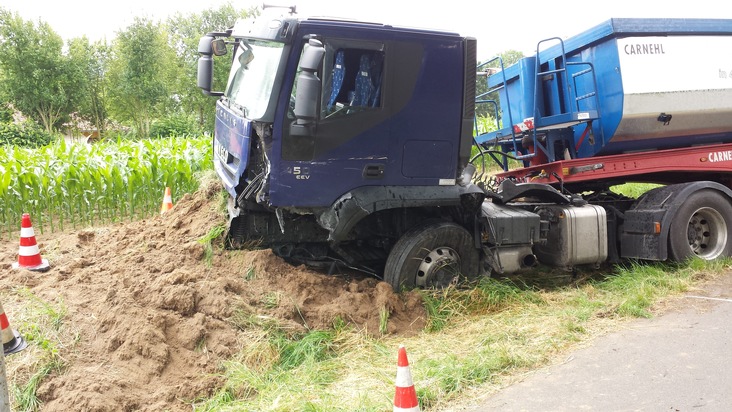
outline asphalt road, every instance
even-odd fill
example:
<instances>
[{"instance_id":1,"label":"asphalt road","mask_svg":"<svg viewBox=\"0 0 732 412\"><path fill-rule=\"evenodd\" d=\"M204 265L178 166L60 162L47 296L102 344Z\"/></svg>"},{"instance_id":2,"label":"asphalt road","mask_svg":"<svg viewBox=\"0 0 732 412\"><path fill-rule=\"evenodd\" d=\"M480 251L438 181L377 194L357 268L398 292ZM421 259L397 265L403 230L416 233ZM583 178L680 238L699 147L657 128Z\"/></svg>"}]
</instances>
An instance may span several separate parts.
<instances>
[{"instance_id":1,"label":"asphalt road","mask_svg":"<svg viewBox=\"0 0 732 412\"><path fill-rule=\"evenodd\" d=\"M652 319L634 321L628 328L599 338L590 346L570 354L564 363L536 371L520 382L506 388L486 399L477 400L473 407L458 410L462 412L496 411L732 411L732 273L702 286L702 290L689 292L667 312Z\"/></svg>"}]
</instances>

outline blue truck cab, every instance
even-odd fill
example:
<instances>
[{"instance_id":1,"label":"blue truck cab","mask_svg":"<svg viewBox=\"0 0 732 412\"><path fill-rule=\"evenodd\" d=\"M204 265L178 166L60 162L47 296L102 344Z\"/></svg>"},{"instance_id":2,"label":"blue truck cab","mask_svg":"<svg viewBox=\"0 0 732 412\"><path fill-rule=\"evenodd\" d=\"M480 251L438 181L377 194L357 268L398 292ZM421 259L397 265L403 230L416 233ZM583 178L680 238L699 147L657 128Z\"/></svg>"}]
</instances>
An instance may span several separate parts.
<instances>
[{"instance_id":1,"label":"blue truck cab","mask_svg":"<svg viewBox=\"0 0 732 412\"><path fill-rule=\"evenodd\" d=\"M213 144L215 169L229 194L230 242L240 244L252 242L271 247L281 256L295 260L316 257L360 266L366 254L381 262L402 233L424 219L441 219L468 196L478 208L484 192L463 177L470 155L473 127L476 54L475 40L457 34L351 21L285 15L238 22L231 30L202 37L200 45L199 85L206 93L218 96ZM228 84L223 92L211 92L212 55L220 52L224 37L234 49ZM474 218L457 217L448 219L472 228ZM378 263L367 271L375 273L382 270Z\"/></svg>"}]
</instances>

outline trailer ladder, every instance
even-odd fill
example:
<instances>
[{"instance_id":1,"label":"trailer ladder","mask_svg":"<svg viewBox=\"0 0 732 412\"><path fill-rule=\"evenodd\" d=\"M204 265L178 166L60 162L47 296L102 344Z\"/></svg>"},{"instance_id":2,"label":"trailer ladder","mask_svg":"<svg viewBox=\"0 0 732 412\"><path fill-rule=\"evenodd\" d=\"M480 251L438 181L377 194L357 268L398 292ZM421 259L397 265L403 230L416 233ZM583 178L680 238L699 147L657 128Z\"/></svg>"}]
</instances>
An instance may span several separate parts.
<instances>
[{"instance_id":1,"label":"trailer ladder","mask_svg":"<svg viewBox=\"0 0 732 412\"><path fill-rule=\"evenodd\" d=\"M585 61L568 61L565 50L564 43L561 38L555 37L540 41L537 45L535 68L533 130L531 131L533 143L533 147L541 149L550 161L559 160L563 155L555 153L556 143L563 142L562 146L567 149L571 158L576 158L576 153L588 133L592 133L592 123L600 119L597 83L593 64ZM541 44L557 40L562 54L553 59L549 58L542 62L540 51ZM584 129L581 137L575 146L573 133L563 133L561 130L584 124ZM578 94L580 87L581 81L584 76L589 76L589 87L585 81L585 89L583 94ZM541 142L539 137L545 131L546 138L545 142ZM586 104L587 108L583 110L581 105L588 99L593 100ZM573 66L579 69L576 71L569 71Z\"/></svg>"},{"instance_id":2,"label":"trailer ladder","mask_svg":"<svg viewBox=\"0 0 732 412\"><path fill-rule=\"evenodd\" d=\"M488 153L506 172L508 168L508 157L523 161L525 166L565 159L565 150L570 158L577 158L577 152L584 143L594 144L593 122L600 122L599 101L597 91L597 83L593 64L585 61L567 61L564 43L561 38L554 37L540 41L537 45L537 49L533 71L533 111L521 121L515 123L514 118L525 117L512 113L508 83L501 60L501 71L494 74L501 76L494 86L484 93L476 97L476 104L492 104L495 108L495 118L500 119L503 124L508 120L508 125L496 131L476 136L476 142L484 146L499 146L503 155L498 157L492 152ZM559 55L552 49L552 56L547 56L549 52L540 53L541 44L552 41L558 41ZM499 105L495 100L484 100L487 96L497 92L499 99L506 99L500 103L501 113L497 112ZM575 144L574 128L582 131ZM480 69L487 64L501 58L495 58L477 67ZM561 153L556 153L557 148L564 148Z\"/></svg>"}]
</instances>

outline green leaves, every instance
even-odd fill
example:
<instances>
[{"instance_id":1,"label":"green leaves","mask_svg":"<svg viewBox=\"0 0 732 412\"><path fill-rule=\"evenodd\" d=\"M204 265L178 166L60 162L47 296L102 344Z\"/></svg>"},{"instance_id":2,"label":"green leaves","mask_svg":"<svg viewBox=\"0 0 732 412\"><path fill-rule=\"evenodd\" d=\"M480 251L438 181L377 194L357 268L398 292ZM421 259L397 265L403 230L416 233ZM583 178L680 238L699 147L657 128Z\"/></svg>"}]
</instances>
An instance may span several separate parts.
<instances>
[{"instance_id":1,"label":"green leaves","mask_svg":"<svg viewBox=\"0 0 732 412\"><path fill-rule=\"evenodd\" d=\"M0 145L12 145L24 147L40 147L48 144L53 140L53 136L41 129L32 122L28 121L22 124L8 123L0 123Z\"/></svg>"},{"instance_id":2,"label":"green leaves","mask_svg":"<svg viewBox=\"0 0 732 412\"><path fill-rule=\"evenodd\" d=\"M214 111L215 107L210 96L204 95L197 86L197 80L198 43L202 35L211 32L215 32L233 26L237 19L256 13L255 6L246 11L237 9L229 3L220 5L216 8L207 9L195 14L185 15L178 13L170 17L166 23L170 43L174 45L181 74L177 79L176 89L180 95L180 108L186 113L198 113L198 123L207 130L213 130ZM226 84L231 64L231 54L214 57L214 90L223 90Z\"/></svg>"},{"instance_id":3,"label":"green leaves","mask_svg":"<svg viewBox=\"0 0 732 412\"><path fill-rule=\"evenodd\" d=\"M0 146L0 219L0 239L5 234L12 237L18 230L22 213L30 213L34 224L42 231L48 228L52 230L62 229L69 224L73 227L124 220L150 217L159 212L165 187L170 187L175 199L198 188L197 172L212 168L209 137L194 138L173 138L137 141L104 142L93 145L59 143L39 149L29 149L10 146Z\"/></svg>"},{"instance_id":4,"label":"green leaves","mask_svg":"<svg viewBox=\"0 0 732 412\"><path fill-rule=\"evenodd\" d=\"M201 130L196 120L192 116L188 116L181 114L173 114L153 122L149 133L151 137L166 137L171 136L180 137L196 135L200 134Z\"/></svg>"},{"instance_id":5,"label":"green leaves","mask_svg":"<svg viewBox=\"0 0 732 412\"><path fill-rule=\"evenodd\" d=\"M3 76L0 80L0 89L7 99L18 109L43 125L47 132L54 130L71 111L82 92L76 85L84 80L74 68L72 60L62 52L63 40L48 24L41 21L35 23L23 20L18 13L13 14L0 8L0 72Z\"/></svg>"},{"instance_id":6,"label":"green leaves","mask_svg":"<svg viewBox=\"0 0 732 412\"><path fill-rule=\"evenodd\" d=\"M67 45L48 23L23 20L20 15L0 7L0 102L9 102L24 114L43 126L47 132L68 128L78 135L80 130L95 129L103 139L109 130L133 128L136 135L141 138L169 132L170 123L148 134L155 121L172 113L181 114L208 130L213 131L214 101L197 87L197 47L200 37L208 32L224 30L233 25L236 19L254 13L254 6L247 11L225 4L193 14L184 15L179 13L164 22L138 17L109 42L103 41L91 42L85 37L68 39ZM218 57L215 72L216 85L221 90L227 82L231 55ZM173 132L180 136L181 126L189 133L190 125L173 124ZM0 106L0 122L10 122L9 113Z\"/></svg>"},{"instance_id":7,"label":"green leaves","mask_svg":"<svg viewBox=\"0 0 732 412\"><path fill-rule=\"evenodd\" d=\"M177 76L176 56L174 51L167 41L167 36L162 27L148 19L136 18L131 26L120 32L114 42L114 50L115 58L110 66L109 76L110 84L110 105L113 113L119 120L130 121L136 126L138 137L147 137L152 120L158 117L170 108L172 92L170 85Z\"/></svg>"}]
</instances>

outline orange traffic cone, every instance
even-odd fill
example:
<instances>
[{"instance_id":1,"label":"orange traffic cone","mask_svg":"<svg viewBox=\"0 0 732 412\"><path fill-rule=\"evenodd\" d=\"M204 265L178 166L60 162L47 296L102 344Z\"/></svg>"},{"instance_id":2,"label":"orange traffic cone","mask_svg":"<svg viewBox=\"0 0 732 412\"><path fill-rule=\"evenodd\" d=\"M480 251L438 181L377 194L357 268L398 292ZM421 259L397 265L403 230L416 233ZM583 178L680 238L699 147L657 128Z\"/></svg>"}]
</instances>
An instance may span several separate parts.
<instances>
[{"instance_id":1,"label":"orange traffic cone","mask_svg":"<svg viewBox=\"0 0 732 412\"><path fill-rule=\"evenodd\" d=\"M400 345L398 353L398 359L396 381L396 388L394 402L393 412L419 412L419 405L412 379L409 365L405 348L403 345Z\"/></svg>"},{"instance_id":2,"label":"orange traffic cone","mask_svg":"<svg viewBox=\"0 0 732 412\"><path fill-rule=\"evenodd\" d=\"M11 329L9 321L1 303L0 304L0 325L2 329L2 338L4 355L9 355L18 352L27 347L27 342L21 337L17 331Z\"/></svg>"},{"instance_id":3,"label":"orange traffic cone","mask_svg":"<svg viewBox=\"0 0 732 412\"><path fill-rule=\"evenodd\" d=\"M22 268L34 271L44 272L50 269L50 265L46 259L42 259L37 245L33 228L31 222L30 217L28 213L24 213L22 216L19 253L18 262L12 264L13 269L17 269Z\"/></svg>"},{"instance_id":4,"label":"orange traffic cone","mask_svg":"<svg viewBox=\"0 0 732 412\"><path fill-rule=\"evenodd\" d=\"M169 210L173 208L171 193L170 187L166 187L163 202L162 204L160 213L162 214Z\"/></svg>"}]
</instances>

